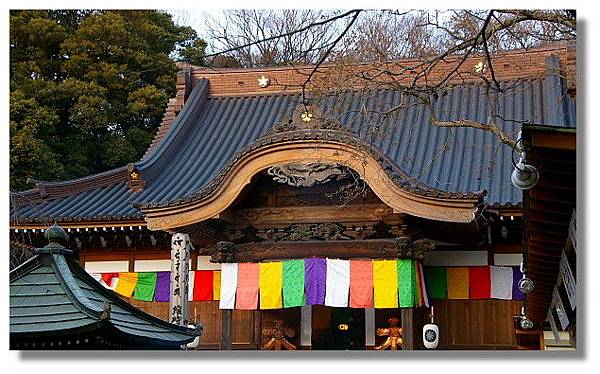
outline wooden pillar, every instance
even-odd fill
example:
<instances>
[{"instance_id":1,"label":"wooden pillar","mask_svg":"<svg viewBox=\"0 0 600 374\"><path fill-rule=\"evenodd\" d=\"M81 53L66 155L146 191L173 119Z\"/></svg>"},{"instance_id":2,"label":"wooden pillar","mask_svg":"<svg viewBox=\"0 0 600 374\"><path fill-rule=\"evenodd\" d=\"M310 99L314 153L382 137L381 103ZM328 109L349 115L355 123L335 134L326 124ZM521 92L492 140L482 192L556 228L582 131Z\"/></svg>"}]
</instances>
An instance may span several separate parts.
<instances>
[{"instance_id":1,"label":"wooden pillar","mask_svg":"<svg viewBox=\"0 0 600 374\"><path fill-rule=\"evenodd\" d=\"M312 345L312 305L306 305L301 307L301 311L300 332L299 331L300 337L300 346L304 349L309 349Z\"/></svg>"},{"instance_id":2,"label":"wooden pillar","mask_svg":"<svg viewBox=\"0 0 600 374\"><path fill-rule=\"evenodd\" d=\"M376 335L375 320L375 308L364 308L365 316L365 345L366 349L372 349L375 345L376 340L375 333Z\"/></svg>"},{"instance_id":3,"label":"wooden pillar","mask_svg":"<svg viewBox=\"0 0 600 374\"><path fill-rule=\"evenodd\" d=\"M255 349L260 350L262 346L262 313L260 310L256 310L253 314L254 334L253 340L254 340Z\"/></svg>"},{"instance_id":4,"label":"wooden pillar","mask_svg":"<svg viewBox=\"0 0 600 374\"><path fill-rule=\"evenodd\" d=\"M229 309L222 309L221 312L221 329L220 350L232 350L232 316L233 310Z\"/></svg>"},{"instance_id":5,"label":"wooden pillar","mask_svg":"<svg viewBox=\"0 0 600 374\"><path fill-rule=\"evenodd\" d=\"M402 349L405 350L414 350L414 331L415 333L414 324L414 308L401 308L401 318L402 336L403 340Z\"/></svg>"}]
</instances>

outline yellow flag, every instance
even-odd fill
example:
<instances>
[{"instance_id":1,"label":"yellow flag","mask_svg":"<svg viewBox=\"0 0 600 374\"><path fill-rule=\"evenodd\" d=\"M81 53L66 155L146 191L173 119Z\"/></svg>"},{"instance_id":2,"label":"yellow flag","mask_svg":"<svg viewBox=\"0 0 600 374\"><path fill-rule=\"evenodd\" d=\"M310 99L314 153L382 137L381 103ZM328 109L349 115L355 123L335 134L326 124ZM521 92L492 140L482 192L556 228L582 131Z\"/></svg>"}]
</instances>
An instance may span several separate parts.
<instances>
[{"instance_id":1,"label":"yellow flag","mask_svg":"<svg viewBox=\"0 0 600 374\"><path fill-rule=\"evenodd\" d=\"M259 281L260 293L260 309L275 309L282 308L282 293L283 271L283 262L273 262L271 263L260 263Z\"/></svg>"},{"instance_id":2,"label":"yellow flag","mask_svg":"<svg viewBox=\"0 0 600 374\"><path fill-rule=\"evenodd\" d=\"M453 268L449 267L447 270L447 283L448 299L469 299L469 273L468 268L464 267L460 268Z\"/></svg>"},{"instance_id":3,"label":"yellow flag","mask_svg":"<svg viewBox=\"0 0 600 374\"><path fill-rule=\"evenodd\" d=\"M137 284L138 278L138 273L130 273L127 272L123 273L119 273L119 278L115 291L118 294L130 298Z\"/></svg>"},{"instance_id":4,"label":"yellow flag","mask_svg":"<svg viewBox=\"0 0 600 374\"><path fill-rule=\"evenodd\" d=\"M374 299L374 308L398 308L398 285L397 262L396 260L373 260L373 267Z\"/></svg>"},{"instance_id":5,"label":"yellow flag","mask_svg":"<svg viewBox=\"0 0 600 374\"><path fill-rule=\"evenodd\" d=\"M220 296L221 276L221 272L217 270L213 271L213 300L220 300Z\"/></svg>"}]
</instances>

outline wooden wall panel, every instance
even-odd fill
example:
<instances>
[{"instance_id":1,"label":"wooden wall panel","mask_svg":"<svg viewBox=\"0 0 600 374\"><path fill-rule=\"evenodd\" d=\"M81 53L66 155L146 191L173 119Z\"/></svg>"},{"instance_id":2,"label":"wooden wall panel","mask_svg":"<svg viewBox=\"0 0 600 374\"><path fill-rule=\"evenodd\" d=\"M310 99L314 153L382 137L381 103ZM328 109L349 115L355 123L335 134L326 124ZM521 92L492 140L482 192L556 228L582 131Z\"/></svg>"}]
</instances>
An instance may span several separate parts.
<instances>
[{"instance_id":1,"label":"wooden wall panel","mask_svg":"<svg viewBox=\"0 0 600 374\"><path fill-rule=\"evenodd\" d=\"M164 320L169 321L169 302L151 302L141 301L133 299L123 298L123 299L139 309L147 313Z\"/></svg>"},{"instance_id":2,"label":"wooden wall panel","mask_svg":"<svg viewBox=\"0 0 600 374\"><path fill-rule=\"evenodd\" d=\"M190 303L189 309L190 311L190 321L192 322L196 320L202 324L203 328L200 343L201 348L218 348L220 342L221 314L218 301L195 301ZM139 309L147 313L169 322L169 302L146 302L133 299L123 298L123 299Z\"/></svg>"},{"instance_id":3,"label":"wooden wall panel","mask_svg":"<svg viewBox=\"0 0 600 374\"><path fill-rule=\"evenodd\" d=\"M517 301L493 300L445 300L433 302L435 315L435 322L440 326L440 342L439 349L516 349L516 343L513 316L518 315L522 304Z\"/></svg>"},{"instance_id":4,"label":"wooden wall panel","mask_svg":"<svg viewBox=\"0 0 600 374\"><path fill-rule=\"evenodd\" d=\"M232 320L232 345L236 345L246 348L251 348L255 347L254 334L254 311L240 310L234 310Z\"/></svg>"},{"instance_id":5,"label":"wooden wall panel","mask_svg":"<svg viewBox=\"0 0 600 374\"><path fill-rule=\"evenodd\" d=\"M194 301L189 304L190 318L191 322L195 320L202 324L203 328L200 343L201 346L212 346L216 347L220 344L221 322L221 311L219 308L219 301Z\"/></svg>"}]
</instances>

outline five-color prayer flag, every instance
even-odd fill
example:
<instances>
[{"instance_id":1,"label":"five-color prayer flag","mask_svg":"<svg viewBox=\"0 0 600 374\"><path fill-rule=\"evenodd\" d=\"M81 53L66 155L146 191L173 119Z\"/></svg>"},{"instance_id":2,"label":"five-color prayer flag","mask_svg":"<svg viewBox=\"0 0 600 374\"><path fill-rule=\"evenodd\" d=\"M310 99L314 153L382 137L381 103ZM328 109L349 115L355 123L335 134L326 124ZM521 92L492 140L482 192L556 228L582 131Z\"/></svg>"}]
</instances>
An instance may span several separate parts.
<instances>
[{"instance_id":1,"label":"five-color prayer flag","mask_svg":"<svg viewBox=\"0 0 600 374\"><path fill-rule=\"evenodd\" d=\"M467 267L452 267L447 269L447 295L448 299L469 299L469 271Z\"/></svg>"},{"instance_id":2,"label":"five-color prayer flag","mask_svg":"<svg viewBox=\"0 0 600 374\"><path fill-rule=\"evenodd\" d=\"M369 260L350 260L350 297L349 306L352 308L372 308L374 303L373 296L373 262Z\"/></svg>"},{"instance_id":3,"label":"five-color prayer flag","mask_svg":"<svg viewBox=\"0 0 600 374\"><path fill-rule=\"evenodd\" d=\"M221 287L219 307L221 309L234 309L235 305L238 271L238 263L223 263L221 266Z\"/></svg>"},{"instance_id":4,"label":"five-color prayer flag","mask_svg":"<svg viewBox=\"0 0 600 374\"><path fill-rule=\"evenodd\" d=\"M153 301L156 286L157 276L156 272L142 272L138 273L137 284L135 288L134 299L144 301Z\"/></svg>"},{"instance_id":5,"label":"five-color prayer flag","mask_svg":"<svg viewBox=\"0 0 600 374\"><path fill-rule=\"evenodd\" d=\"M326 259L327 272L325 298L324 305L334 307L347 307L348 305L349 288L350 280L350 263L348 260L332 259Z\"/></svg>"},{"instance_id":6,"label":"five-color prayer flag","mask_svg":"<svg viewBox=\"0 0 600 374\"><path fill-rule=\"evenodd\" d=\"M374 304L375 308L398 308L398 277L397 264L395 260L373 260L373 274L374 296Z\"/></svg>"},{"instance_id":7,"label":"five-color prayer flag","mask_svg":"<svg viewBox=\"0 0 600 374\"><path fill-rule=\"evenodd\" d=\"M415 291L416 285L416 277L413 260L409 259L399 259L397 262L398 286L399 307L413 307L415 304L416 295Z\"/></svg>"},{"instance_id":8,"label":"five-color prayer flag","mask_svg":"<svg viewBox=\"0 0 600 374\"><path fill-rule=\"evenodd\" d=\"M119 280L117 285L115 289L115 292L122 296L130 298L132 295L135 288L137 284L138 277L138 273L130 272L119 273Z\"/></svg>"},{"instance_id":9,"label":"five-color prayer flag","mask_svg":"<svg viewBox=\"0 0 600 374\"><path fill-rule=\"evenodd\" d=\"M297 260L289 260L283 262L283 303L285 308L302 306L306 305L305 286L305 264L303 259Z\"/></svg>"},{"instance_id":10,"label":"five-color prayer flag","mask_svg":"<svg viewBox=\"0 0 600 374\"><path fill-rule=\"evenodd\" d=\"M260 309L278 309L283 307L282 293L283 271L283 266L281 262L270 262L268 263L260 263L259 270L260 302Z\"/></svg>"},{"instance_id":11,"label":"five-color prayer flag","mask_svg":"<svg viewBox=\"0 0 600 374\"><path fill-rule=\"evenodd\" d=\"M508 300L512 300L513 278L513 269L509 267L491 266L490 269L491 285L490 296L491 298Z\"/></svg>"},{"instance_id":12,"label":"five-color prayer flag","mask_svg":"<svg viewBox=\"0 0 600 374\"><path fill-rule=\"evenodd\" d=\"M166 272L157 272L157 279L155 293L155 301L162 302L170 302L170 272L164 271Z\"/></svg>"},{"instance_id":13,"label":"five-color prayer flag","mask_svg":"<svg viewBox=\"0 0 600 374\"><path fill-rule=\"evenodd\" d=\"M213 300L213 293L214 289L213 285L214 279L214 275L212 270L195 270L194 273L193 298L194 301L208 301Z\"/></svg>"},{"instance_id":14,"label":"five-color prayer flag","mask_svg":"<svg viewBox=\"0 0 600 374\"><path fill-rule=\"evenodd\" d=\"M308 305L324 305L327 270L326 260L322 258L310 258L305 260L305 283L306 301Z\"/></svg>"},{"instance_id":15,"label":"five-color prayer flag","mask_svg":"<svg viewBox=\"0 0 600 374\"><path fill-rule=\"evenodd\" d=\"M490 298L490 270L489 266L480 266L476 267L469 267L469 289L470 299L485 299Z\"/></svg>"},{"instance_id":16,"label":"five-color prayer flag","mask_svg":"<svg viewBox=\"0 0 600 374\"><path fill-rule=\"evenodd\" d=\"M238 266L237 287L236 294L236 309L245 310L256 310L258 306L259 278L259 263L239 263Z\"/></svg>"},{"instance_id":17,"label":"five-color prayer flag","mask_svg":"<svg viewBox=\"0 0 600 374\"><path fill-rule=\"evenodd\" d=\"M433 299L447 299L447 273L446 268L442 267L428 267L426 270L426 275L428 296Z\"/></svg>"},{"instance_id":18,"label":"five-color prayer flag","mask_svg":"<svg viewBox=\"0 0 600 374\"><path fill-rule=\"evenodd\" d=\"M429 297L437 299L481 299L522 300L523 296L517 285L522 275L518 267L498 266L452 267L427 267L425 272L421 263L412 259L384 260L347 260L323 258L312 258L304 260L289 260L264 263L222 263L222 270L196 270L189 273L188 301L206 301L219 300L220 309L241 309L245 310L285 308L319 304L334 307L369 308L385 308L429 306ZM91 274L103 285L110 283L119 295L145 301L169 302L170 298L170 272L113 273Z\"/></svg>"},{"instance_id":19,"label":"five-color prayer flag","mask_svg":"<svg viewBox=\"0 0 600 374\"><path fill-rule=\"evenodd\" d=\"M213 299L215 300L219 300L220 298L221 278L221 271L217 270L213 270Z\"/></svg>"}]
</instances>

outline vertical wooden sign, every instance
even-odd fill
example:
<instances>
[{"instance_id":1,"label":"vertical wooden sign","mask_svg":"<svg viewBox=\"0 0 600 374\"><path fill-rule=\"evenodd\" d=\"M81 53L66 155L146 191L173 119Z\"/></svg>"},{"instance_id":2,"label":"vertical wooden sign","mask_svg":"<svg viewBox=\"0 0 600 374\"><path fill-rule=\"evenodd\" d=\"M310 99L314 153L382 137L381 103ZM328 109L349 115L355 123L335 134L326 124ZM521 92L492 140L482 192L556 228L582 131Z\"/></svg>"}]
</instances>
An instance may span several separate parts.
<instances>
[{"instance_id":1,"label":"vertical wooden sign","mask_svg":"<svg viewBox=\"0 0 600 374\"><path fill-rule=\"evenodd\" d=\"M170 309L171 323L182 326L188 326L188 294L190 253L191 245L188 234L177 233L172 236L171 245L171 288Z\"/></svg>"}]
</instances>

